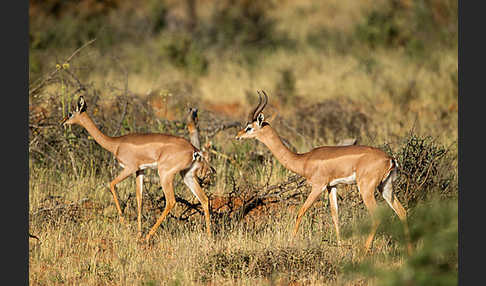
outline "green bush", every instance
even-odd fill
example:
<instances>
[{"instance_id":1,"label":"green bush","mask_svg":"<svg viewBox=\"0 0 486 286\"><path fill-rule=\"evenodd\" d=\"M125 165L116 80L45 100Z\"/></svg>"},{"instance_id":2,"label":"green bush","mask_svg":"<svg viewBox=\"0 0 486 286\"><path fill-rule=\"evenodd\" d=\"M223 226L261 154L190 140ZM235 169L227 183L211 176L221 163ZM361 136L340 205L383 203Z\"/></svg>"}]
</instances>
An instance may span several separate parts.
<instances>
[{"instance_id":1,"label":"green bush","mask_svg":"<svg viewBox=\"0 0 486 286\"><path fill-rule=\"evenodd\" d=\"M387 4L373 10L355 28L353 37L364 43L373 49L377 47L394 48L403 47L408 56L423 59L427 51L434 51L433 47L437 48L442 46L449 47L457 46L458 29L457 28L457 1L448 0L446 1L414 0L409 7L398 1L391 1Z\"/></svg>"},{"instance_id":2,"label":"green bush","mask_svg":"<svg viewBox=\"0 0 486 286\"><path fill-rule=\"evenodd\" d=\"M206 74L208 70L209 62L204 54L203 50L197 42L191 40L191 35L186 33L180 33L176 34L168 35L162 39L160 45L159 44L160 54L163 59L168 61L175 66L196 75L202 75Z\"/></svg>"},{"instance_id":3,"label":"green bush","mask_svg":"<svg viewBox=\"0 0 486 286\"><path fill-rule=\"evenodd\" d=\"M36 9L36 17L30 17L29 26L30 48L34 50L56 50L73 49L81 46L93 38L97 38L96 45L102 52L108 51L117 45L129 41L138 40L142 37L147 37L158 32L165 27L165 19L166 9L163 2L153 2L146 9L150 12L142 13L133 13L130 8L120 9L117 4L107 1L95 4L85 2L75 3L79 1L64 1L64 4L52 4L60 11L53 12L53 8Z\"/></svg>"},{"instance_id":4,"label":"green bush","mask_svg":"<svg viewBox=\"0 0 486 286\"><path fill-rule=\"evenodd\" d=\"M443 200L439 198L433 198L426 202L420 202L409 217L409 224L412 242L415 248L413 254L407 258L401 267L397 269L385 268L372 261L374 258L367 259L360 263L346 265L345 269L351 277L355 274L376 278L378 285L457 285L458 281L458 204L457 200ZM402 228L397 219L393 221L383 219L384 223L379 228L402 233ZM394 258L388 254L384 259L384 264L391 265Z\"/></svg>"},{"instance_id":5,"label":"green bush","mask_svg":"<svg viewBox=\"0 0 486 286\"><path fill-rule=\"evenodd\" d=\"M280 71L280 76L279 80L276 85L276 95L284 105L291 103L294 97L296 90L296 80L295 75L293 69L285 68Z\"/></svg>"},{"instance_id":6,"label":"green bush","mask_svg":"<svg viewBox=\"0 0 486 286\"><path fill-rule=\"evenodd\" d=\"M233 45L241 45L245 46L249 45L264 46L272 43L275 23L276 22L267 16L266 11L269 7L269 2L261 1L230 0L225 2L213 14L208 32L212 42L218 43L224 46Z\"/></svg>"},{"instance_id":7,"label":"green bush","mask_svg":"<svg viewBox=\"0 0 486 286\"><path fill-rule=\"evenodd\" d=\"M30 47L33 49L43 50L69 48L81 46L93 38L97 38L97 45L104 47L112 46L115 42L115 36L111 34L116 32L105 16L101 15L91 15L84 18L72 13L68 13L57 19L50 18L44 21L31 21L29 30L30 32ZM107 33L102 32L107 29ZM99 37L100 33L102 33L102 37Z\"/></svg>"},{"instance_id":8,"label":"green bush","mask_svg":"<svg viewBox=\"0 0 486 286\"><path fill-rule=\"evenodd\" d=\"M158 33L163 30L166 26L166 17L168 10L164 1L155 0L151 0L153 1L150 1L149 17L151 24L152 30L154 33Z\"/></svg>"},{"instance_id":9,"label":"green bush","mask_svg":"<svg viewBox=\"0 0 486 286\"><path fill-rule=\"evenodd\" d=\"M395 12L392 8L391 10L379 11L376 10L371 12L365 19L365 22L357 26L355 31L357 39L367 44L374 49L377 46L393 46L397 45L400 40L401 36L399 32L400 29L395 21L393 13Z\"/></svg>"},{"instance_id":10,"label":"green bush","mask_svg":"<svg viewBox=\"0 0 486 286\"><path fill-rule=\"evenodd\" d=\"M278 48L295 49L296 43L288 37L286 33L276 30L277 21L269 16L267 11L275 7L271 2L267 1L226 0L218 4L210 16L209 20L200 25L198 31L195 35L196 40L205 48L210 48L222 51L231 50L231 56L251 66L256 65L260 57L267 51L271 52Z\"/></svg>"}]
</instances>

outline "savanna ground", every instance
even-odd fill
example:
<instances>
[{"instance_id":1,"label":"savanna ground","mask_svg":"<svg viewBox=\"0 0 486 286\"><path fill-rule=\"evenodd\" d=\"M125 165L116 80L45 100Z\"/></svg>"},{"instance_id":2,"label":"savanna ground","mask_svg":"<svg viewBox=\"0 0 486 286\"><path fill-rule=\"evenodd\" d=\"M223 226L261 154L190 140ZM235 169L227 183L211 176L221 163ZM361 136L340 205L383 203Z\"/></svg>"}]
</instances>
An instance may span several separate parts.
<instances>
[{"instance_id":1,"label":"savanna ground","mask_svg":"<svg viewBox=\"0 0 486 286\"><path fill-rule=\"evenodd\" d=\"M117 1L30 1L29 90L29 231L40 239L29 238L29 283L37 285L456 285L458 268L457 211L457 117L458 86L457 1L414 0L390 1L210 1L206 0L133 2ZM110 154L93 141L79 125L64 129L58 125L82 93L87 101L88 113L104 134L115 136L135 132L162 132L188 137L185 118L189 107L198 107L201 141L211 155L211 164L217 172L205 190L211 200L212 240L207 237L199 203L177 177L175 187L178 204L148 244L137 241L134 175L118 185L118 194L129 226L120 224L108 184L121 169ZM407 210L415 253L407 257L401 223L376 192L382 219L371 253L364 256L362 248L370 221L356 187L338 187L340 220L346 242L338 248L326 195L307 212L296 240L290 238L297 211L311 190L302 179L283 168L263 145L255 141L234 141L234 137L257 100L256 90L265 89L270 98L265 114L275 129L300 153L321 145L333 145L346 138L356 138L359 144L376 146L396 157L401 169L394 189ZM155 171L149 171L144 183L142 227L145 234L164 209L165 200Z\"/></svg>"}]
</instances>

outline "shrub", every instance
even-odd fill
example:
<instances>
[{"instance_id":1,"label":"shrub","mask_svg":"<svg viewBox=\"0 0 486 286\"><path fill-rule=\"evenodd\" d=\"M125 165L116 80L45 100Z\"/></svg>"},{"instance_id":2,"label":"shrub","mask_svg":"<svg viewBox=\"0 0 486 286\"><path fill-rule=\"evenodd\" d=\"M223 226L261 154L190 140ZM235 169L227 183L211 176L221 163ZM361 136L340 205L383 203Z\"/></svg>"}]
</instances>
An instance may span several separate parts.
<instances>
[{"instance_id":1,"label":"shrub","mask_svg":"<svg viewBox=\"0 0 486 286\"><path fill-rule=\"evenodd\" d=\"M427 52L435 50L429 47L438 47L442 46L451 47L457 46L458 29L457 28L457 1L448 0L444 1L422 0L415 0L409 6L399 1L392 1L371 11L355 28L353 37L372 48L381 47L391 48L404 47L407 55L423 59Z\"/></svg>"},{"instance_id":2,"label":"shrub","mask_svg":"<svg viewBox=\"0 0 486 286\"><path fill-rule=\"evenodd\" d=\"M423 201L434 195L442 197L455 197L457 194L457 168L454 168L454 162L455 158L453 154L449 154L449 149L433 140L431 136L419 136L415 134L411 134L406 137L396 153L391 155L396 158L399 168L399 176L395 183L395 187L400 200L410 207L416 205L419 201ZM384 149L391 154L390 146L384 146Z\"/></svg>"},{"instance_id":3,"label":"shrub","mask_svg":"<svg viewBox=\"0 0 486 286\"><path fill-rule=\"evenodd\" d=\"M419 203L414 209L413 215L409 216L409 224L412 242L415 246L414 252L403 264L399 269L380 266L384 264L392 265L393 255L387 255L382 263L373 262L371 258L355 264L348 264L345 268L350 278L357 274L375 278L378 285L457 285L458 279L458 209L457 200L443 200L439 198L434 198L429 201ZM390 220L385 219L380 228L390 230L396 233L402 233L402 227L396 219L393 224Z\"/></svg>"},{"instance_id":4,"label":"shrub","mask_svg":"<svg viewBox=\"0 0 486 286\"><path fill-rule=\"evenodd\" d=\"M266 2L239 0L229 0L224 2L212 15L209 31L212 42L218 43L224 46L233 45L253 45L260 46L272 43L275 23L276 22L267 16L266 11L270 4Z\"/></svg>"},{"instance_id":5,"label":"shrub","mask_svg":"<svg viewBox=\"0 0 486 286\"><path fill-rule=\"evenodd\" d=\"M365 19L364 23L357 25L355 33L357 38L361 41L364 42L374 49L377 46L394 46L401 41L400 37L399 28L394 20L394 8L389 10L381 11L375 10L370 13Z\"/></svg>"},{"instance_id":6,"label":"shrub","mask_svg":"<svg viewBox=\"0 0 486 286\"><path fill-rule=\"evenodd\" d=\"M200 24L196 34L197 39L204 48L213 48L217 50L231 50L231 56L251 66L256 65L260 56L266 51L273 51L277 48L281 47L291 49L295 48L295 42L288 37L286 33L277 30L276 27L277 22L268 15L267 11L275 6L269 1L227 0L226 0L218 4L207 21Z\"/></svg>"},{"instance_id":7,"label":"shrub","mask_svg":"<svg viewBox=\"0 0 486 286\"><path fill-rule=\"evenodd\" d=\"M150 2L149 6L150 8L149 17L151 24L152 30L154 33L158 33L163 30L166 26L166 17L168 9L165 4L164 1L154 0Z\"/></svg>"},{"instance_id":8,"label":"shrub","mask_svg":"<svg viewBox=\"0 0 486 286\"><path fill-rule=\"evenodd\" d=\"M203 49L196 43L198 42L192 40L190 34L182 33L169 35L166 39L162 39L160 46L160 55L165 59L175 66L196 75L202 75L207 74L209 62L203 52Z\"/></svg>"}]
</instances>

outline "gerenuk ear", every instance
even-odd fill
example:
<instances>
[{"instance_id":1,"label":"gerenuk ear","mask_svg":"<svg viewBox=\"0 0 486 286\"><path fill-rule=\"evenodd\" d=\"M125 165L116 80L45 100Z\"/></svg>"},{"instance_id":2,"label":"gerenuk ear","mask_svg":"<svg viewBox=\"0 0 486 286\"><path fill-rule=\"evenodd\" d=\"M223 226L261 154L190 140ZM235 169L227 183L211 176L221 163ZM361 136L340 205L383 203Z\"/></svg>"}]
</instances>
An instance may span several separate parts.
<instances>
[{"instance_id":1,"label":"gerenuk ear","mask_svg":"<svg viewBox=\"0 0 486 286\"><path fill-rule=\"evenodd\" d=\"M86 109L87 107L83 96L80 96L78 102L78 106L77 111L81 113L82 112L86 111Z\"/></svg>"},{"instance_id":2,"label":"gerenuk ear","mask_svg":"<svg viewBox=\"0 0 486 286\"><path fill-rule=\"evenodd\" d=\"M261 127L264 121L264 117L263 113L260 113L257 118L257 124Z\"/></svg>"}]
</instances>

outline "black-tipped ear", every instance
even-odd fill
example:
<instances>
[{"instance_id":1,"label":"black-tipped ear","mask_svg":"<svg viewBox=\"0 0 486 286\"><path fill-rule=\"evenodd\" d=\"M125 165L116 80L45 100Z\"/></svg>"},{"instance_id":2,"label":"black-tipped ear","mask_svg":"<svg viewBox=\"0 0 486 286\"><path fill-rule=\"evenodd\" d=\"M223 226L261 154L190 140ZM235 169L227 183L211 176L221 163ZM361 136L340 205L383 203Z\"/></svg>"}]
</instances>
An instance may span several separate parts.
<instances>
[{"instance_id":1,"label":"black-tipped ear","mask_svg":"<svg viewBox=\"0 0 486 286\"><path fill-rule=\"evenodd\" d=\"M196 124L198 120L197 111L198 113L198 109L196 108L189 107L189 113L192 119Z\"/></svg>"},{"instance_id":2,"label":"black-tipped ear","mask_svg":"<svg viewBox=\"0 0 486 286\"><path fill-rule=\"evenodd\" d=\"M83 96L80 96L78 102L78 109L77 107L78 112L85 112L87 107L87 105L86 104Z\"/></svg>"},{"instance_id":3,"label":"black-tipped ear","mask_svg":"<svg viewBox=\"0 0 486 286\"><path fill-rule=\"evenodd\" d=\"M257 117L257 124L261 127L264 121L264 117L263 113L259 113L259 115Z\"/></svg>"}]
</instances>

